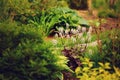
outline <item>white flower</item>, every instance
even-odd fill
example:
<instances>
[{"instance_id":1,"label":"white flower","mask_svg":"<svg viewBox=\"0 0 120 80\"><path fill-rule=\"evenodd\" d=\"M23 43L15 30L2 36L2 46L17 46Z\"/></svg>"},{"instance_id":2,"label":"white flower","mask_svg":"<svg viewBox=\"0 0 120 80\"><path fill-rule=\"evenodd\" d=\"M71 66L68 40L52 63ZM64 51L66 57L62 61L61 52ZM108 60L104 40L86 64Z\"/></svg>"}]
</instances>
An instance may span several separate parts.
<instances>
[{"instance_id":1,"label":"white flower","mask_svg":"<svg viewBox=\"0 0 120 80\"><path fill-rule=\"evenodd\" d=\"M82 49L80 51L82 52L86 49Z\"/></svg>"},{"instance_id":2,"label":"white flower","mask_svg":"<svg viewBox=\"0 0 120 80\"><path fill-rule=\"evenodd\" d=\"M85 38L82 38L81 41L83 44L85 42Z\"/></svg>"},{"instance_id":3,"label":"white flower","mask_svg":"<svg viewBox=\"0 0 120 80\"><path fill-rule=\"evenodd\" d=\"M86 32L86 27L82 27L82 32Z\"/></svg>"},{"instance_id":4,"label":"white flower","mask_svg":"<svg viewBox=\"0 0 120 80\"><path fill-rule=\"evenodd\" d=\"M74 29L71 29L71 33L73 33Z\"/></svg>"},{"instance_id":5,"label":"white flower","mask_svg":"<svg viewBox=\"0 0 120 80\"><path fill-rule=\"evenodd\" d=\"M85 43L80 45L83 47L87 46L86 45Z\"/></svg>"},{"instance_id":6,"label":"white flower","mask_svg":"<svg viewBox=\"0 0 120 80\"><path fill-rule=\"evenodd\" d=\"M66 23L66 28L69 29L69 25L70 24Z\"/></svg>"},{"instance_id":7,"label":"white flower","mask_svg":"<svg viewBox=\"0 0 120 80\"><path fill-rule=\"evenodd\" d=\"M63 38L63 36L61 32L59 32L59 36Z\"/></svg>"},{"instance_id":8,"label":"white flower","mask_svg":"<svg viewBox=\"0 0 120 80\"><path fill-rule=\"evenodd\" d=\"M91 42L91 37L88 37L88 41Z\"/></svg>"},{"instance_id":9,"label":"white flower","mask_svg":"<svg viewBox=\"0 0 120 80\"><path fill-rule=\"evenodd\" d=\"M70 38L70 35L66 35L66 38Z\"/></svg>"},{"instance_id":10,"label":"white flower","mask_svg":"<svg viewBox=\"0 0 120 80\"><path fill-rule=\"evenodd\" d=\"M87 32L87 36L91 37L91 33L89 32Z\"/></svg>"},{"instance_id":11,"label":"white flower","mask_svg":"<svg viewBox=\"0 0 120 80\"><path fill-rule=\"evenodd\" d=\"M58 38L58 34L56 32L55 37L56 38Z\"/></svg>"},{"instance_id":12,"label":"white flower","mask_svg":"<svg viewBox=\"0 0 120 80\"><path fill-rule=\"evenodd\" d=\"M53 45L57 45L58 41L54 39L52 41Z\"/></svg>"},{"instance_id":13,"label":"white flower","mask_svg":"<svg viewBox=\"0 0 120 80\"><path fill-rule=\"evenodd\" d=\"M64 31L64 29L65 28L62 27L58 28L58 31L61 33L65 32Z\"/></svg>"},{"instance_id":14,"label":"white flower","mask_svg":"<svg viewBox=\"0 0 120 80\"><path fill-rule=\"evenodd\" d=\"M66 29L65 32L65 34L68 34L69 33L69 29Z\"/></svg>"},{"instance_id":15,"label":"white flower","mask_svg":"<svg viewBox=\"0 0 120 80\"><path fill-rule=\"evenodd\" d=\"M91 36L92 38L91 33L90 34L88 31L87 36L89 43L91 40Z\"/></svg>"},{"instance_id":16,"label":"white flower","mask_svg":"<svg viewBox=\"0 0 120 80\"><path fill-rule=\"evenodd\" d=\"M72 37L71 36L71 40L74 42L76 42L76 38Z\"/></svg>"},{"instance_id":17,"label":"white flower","mask_svg":"<svg viewBox=\"0 0 120 80\"><path fill-rule=\"evenodd\" d=\"M81 38L83 35L83 33L79 33L78 36L78 38Z\"/></svg>"},{"instance_id":18,"label":"white flower","mask_svg":"<svg viewBox=\"0 0 120 80\"><path fill-rule=\"evenodd\" d=\"M76 30L76 33L79 33L79 30Z\"/></svg>"},{"instance_id":19,"label":"white flower","mask_svg":"<svg viewBox=\"0 0 120 80\"><path fill-rule=\"evenodd\" d=\"M81 30L81 26L79 26L81 25L77 26L77 30L81 31L79 30Z\"/></svg>"},{"instance_id":20,"label":"white flower","mask_svg":"<svg viewBox=\"0 0 120 80\"><path fill-rule=\"evenodd\" d=\"M75 29L71 29L71 33L74 34L76 34L76 30Z\"/></svg>"},{"instance_id":21,"label":"white flower","mask_svg":"<svg viewBox=\"0 0 120 80\"><path fill-rule=\"evenodd\" d=\"M89 34L93 33L92 32L92 27L90 27L88 31Z\"/></svg>"}]
</instances>

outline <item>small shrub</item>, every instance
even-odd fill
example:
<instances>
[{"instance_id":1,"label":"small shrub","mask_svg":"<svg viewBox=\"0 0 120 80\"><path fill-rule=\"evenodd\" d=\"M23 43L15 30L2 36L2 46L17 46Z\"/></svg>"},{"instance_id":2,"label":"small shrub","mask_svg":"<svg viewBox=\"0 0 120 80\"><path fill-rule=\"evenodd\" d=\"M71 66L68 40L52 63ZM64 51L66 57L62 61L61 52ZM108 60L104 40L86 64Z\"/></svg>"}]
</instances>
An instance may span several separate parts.
<instances>
[{"instance_id":1,"label":"small shrub","mask_svg":"<svg viewBox=\"0 0 120 80\"><path fill-rule=\"evenodd\" d=\"M120 1L118 0L115 1L115 0L111 2L110 1L112 0L93 0L92 3L93 7L98 10L98 16L101 17L105 17L118 18L119 17L120 9L119 10ZM101 5L102 5L102 6L101 7Z\"/></svg>"},{"instance_id":2,"label":"small shrub","mask_svg":"<svg viewBox=\"0 0 120 80\"><path fill-rule=\"evenodd\" d=\"M105 54L104 60L105 59L107 61L108 61L114 65L118 67L119 67L120 63L119 65L120 57L120 35L119 37L120 33L119 29L113 29L109 31L107 31L101 34L101 38L102 42L103 46L102 44L102 49L103 53L101 54Z\"/></svg>"},{"instance_id":3,"label":"small shrub","mask_svg":"<svg viewBox=\"0 0 120 80\"><path fill-rule=\"evenodd\" d=\"M19 26L15 23L3 22L5 23L0 23L0 79L3 80L41 80L54 80L58 78L62 79L63 77L62 73L60 73L64 70L66 71L70 70L66 64L67 64L67 58L62 55L61 54L60 52L51 48L53 46L50 44L48 44L43 41L42 35L39 29L34 27L28 26Z\"/></svg>"},{"instance_id":4,"label":"small shrub","mask_svg":"<svg viewBox=\"0 0 120 80\"><path fill-rule=\"evenodd\" d=\"M108 17L113 18L117 18L117 16L115 12L111 10L101 10L98 12L98 16L101 18L107 18Z\"/></svg>"},{"instance_id":5,"label":"small shrub","mask_svg":"<svg viewBox=\"0 0 120 80\"><path fill-rule=\"evenodd\" d=\"M99 8L103 8L107 9L109 6L109 4L107 0L93 0L92 3L93 7L99 9ZM101 7L101 5L102 5L102 6Z\"/></svg>"},{"instance_id":6,"label":"small shrub","mask_svg":"<svg viewBox=\"0 0 120 80\"><path fill-rule=\"evenodd\" d=\"M87 58L88 58L96 63L95 65L97 65L98 62L102 61L103 57L102 54L99 53L98 45L94 45L94 44L91 46L88 45L87 49L85 51L82 56L83 56Z\"/></svg>"}]
</instances>

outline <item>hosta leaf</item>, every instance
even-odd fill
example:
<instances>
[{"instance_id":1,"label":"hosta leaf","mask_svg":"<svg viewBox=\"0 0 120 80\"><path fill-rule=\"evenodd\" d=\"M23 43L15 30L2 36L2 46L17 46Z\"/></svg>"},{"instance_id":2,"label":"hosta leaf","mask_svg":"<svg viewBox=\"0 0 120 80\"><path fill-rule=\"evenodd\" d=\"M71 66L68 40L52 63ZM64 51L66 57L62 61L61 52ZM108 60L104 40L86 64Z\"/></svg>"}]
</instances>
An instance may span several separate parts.
<instances>
[{"instance_id":1,"label":"hosta leaf","mask_svg":"<svg viewBox=\"0 0 120 80\"><path fill-rule=\"evenodd\" d=\"M78 23L82 26L84 26L89 27L89 23L84 19L83 18L79 18L79 22Z\"/></svg>"}]
</instances>

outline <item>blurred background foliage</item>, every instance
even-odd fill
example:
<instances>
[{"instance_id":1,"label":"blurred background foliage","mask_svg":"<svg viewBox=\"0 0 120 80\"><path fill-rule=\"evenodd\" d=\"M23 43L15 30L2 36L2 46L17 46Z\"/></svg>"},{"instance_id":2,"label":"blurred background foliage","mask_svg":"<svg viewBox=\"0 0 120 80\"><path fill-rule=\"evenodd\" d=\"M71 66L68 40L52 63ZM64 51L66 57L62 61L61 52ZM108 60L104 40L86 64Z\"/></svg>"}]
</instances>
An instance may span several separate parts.
<instances>
[{"instance_id":1,"label":"blurred background foliage","mask_svg":"<svg viewBox=\"0 0 120 80\"><path fill-rule=\"evenodd\" d=\"M74 9L83 10L87 9L92 8L92 10L97 10L98 12L98 16L101 17L111 17L115 18L119 16L120 12L120 0L69 0L67 1L69 6L69 7Z\"/></svg>"},{"instance_id":2,"label":"blurred background foliage","mask_svg":"<svg viewBox=\"0 0 120 80\"><path fill-rule=\"evenodd\" d=\"M101 17L110 17L114 18L119 17L120 11L120 0L92 0L92 5L95 10L96 8L98 12L98 16Z\"/></svg>"},{"instance_id":3,"label":"blurred background foliage","mask_svg":"<svg viewBox=\"0 0 120 80\"><path fill-rule=\"evenodd\" d=\"M70 8L77 9L87 9L88 8L87 1L88 0L68 0L68 4Z\"/></svg>"},{"instance_id":4,"label":"blurred background foliage","mask_svg":"<svg viewBox=\"0 0 120 80\"><path fill-rule=\"evenodd\" d=\"M6 18L11 18L13 20L17 15L17 19L19 16L21 20L22 19L25 20L26 16L32 16L44 10L50 10L48 9L55 7L53 8L58 7L69 7L73 9L89 9L90 6L93 9L91 10L97 9L98 13L98 16L101 17L115 17L119 16L120 10L120 1L118 0L8 0L10 1L6 0L0 0L0 19L3 20L8 19Z\"/></svg>"},{"instance_id":5,"label":"blurred background foliage","mask_svg":"<svg viewBox=\"0 0 120 80\"><path fill-rule=\"evenodd\" d=\"M25 16L32 16L44 10L47 10L53 7L58 7L62 6L60 7L65 6L63 7L67 6L67 2L63 0L51 0L53 1L49 0L8 0L10 1L6 0L0 0L0 19L2 20L6 20L7 18L11 18L13 21L16 16L22 18L23 20L27 17Z\"/></svg>"}]
</instances>

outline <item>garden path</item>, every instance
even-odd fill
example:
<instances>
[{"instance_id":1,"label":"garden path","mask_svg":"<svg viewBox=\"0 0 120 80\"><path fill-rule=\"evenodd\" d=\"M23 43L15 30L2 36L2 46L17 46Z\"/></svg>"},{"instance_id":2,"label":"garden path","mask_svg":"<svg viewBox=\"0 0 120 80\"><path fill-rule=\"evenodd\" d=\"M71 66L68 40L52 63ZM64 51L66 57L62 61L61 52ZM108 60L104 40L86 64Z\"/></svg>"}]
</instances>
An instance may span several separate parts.
<instances>
[{"instance_id":1,"label":"garden path","mask_svg":"<svg viewBox=\"0 0 120 80\"><path fill-rule=\"evenodd\" d=\"M118 28L119 27L120 29L120 25L118 25L116 24L119 23L120 24L120 20L119 22L120 18L119 20L115 18L103 18L107 21L106 22L101 24L101 27L105 29ZM99 19L97 16L97 11L94 10L93 13L93 15L90 15L87 10L79 10L77 11L79 15L87 20L92 20Z\"/></svg>"}]
</instances>

